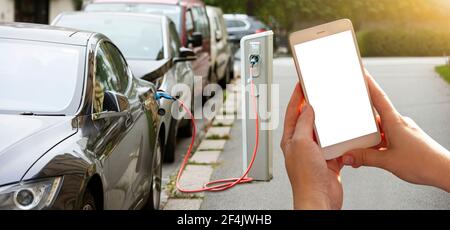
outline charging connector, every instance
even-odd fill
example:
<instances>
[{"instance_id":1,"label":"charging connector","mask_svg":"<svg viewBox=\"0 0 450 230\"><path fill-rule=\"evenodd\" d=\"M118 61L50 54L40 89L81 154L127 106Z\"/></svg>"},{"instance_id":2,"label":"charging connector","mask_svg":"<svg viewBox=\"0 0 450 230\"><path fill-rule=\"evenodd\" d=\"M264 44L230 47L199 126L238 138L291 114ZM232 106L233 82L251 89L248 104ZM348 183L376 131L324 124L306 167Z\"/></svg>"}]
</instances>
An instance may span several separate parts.
<instances>
[{"instance_id":1,"label":"charging connector","mask_svg":"<svg viewBox=\"0 0 450 230\"><path fill-rule=\"evenodd\" d=\"M260 58L261 52L261 43L257 41L250 43L249 57L249 61L252 69L253 69L252 73L253 73L251 77L252 77L256 78L260 76L260 68L261 56Z\"/></svg>"},{"instance_id":2,"label":"charging connector","mask_svg":"<svg viewBox=\"0 0 450 230\"><path fill-rule=\"evenodd\" d=\"M249 61L251 65L251 68L253 68L259 63L260 57L259 55L250 55Z\"/></svg>"},{"instance_id":3,"label":"charging connector","mask_svg":"<svg viewBox=\"0 0 450 230\"><path fill-rule=\"evenodd\" d=\"M163 98L169 100L174 100L175 102L176 98L174 97L173 97L166 92L164 91L157 91L155 95L155 99L158 101Z\"/></svg>"}]
</instances>

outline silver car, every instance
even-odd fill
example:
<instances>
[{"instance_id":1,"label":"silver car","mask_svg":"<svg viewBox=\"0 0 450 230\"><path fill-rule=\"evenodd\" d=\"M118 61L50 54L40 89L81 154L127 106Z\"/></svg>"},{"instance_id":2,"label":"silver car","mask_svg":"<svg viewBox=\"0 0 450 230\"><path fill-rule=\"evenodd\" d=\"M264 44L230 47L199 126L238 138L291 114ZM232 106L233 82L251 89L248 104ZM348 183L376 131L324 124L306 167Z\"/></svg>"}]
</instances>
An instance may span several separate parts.
<instances>
[{"instance_id":1,"label":"silver car","mask_svg":"<svg viewBox=\"0 0 450 230\"><path fill-rule=\"evenodd\" d=\"M224 19L222 10L219 8L210 6L206 6L207 12L210 21L211 37L211 59L212 73L216 75L219 82L224 88L226 85L234 75L233 60L233 56L232 52L231 47L228 41L228 36L226 24Z\"/></svg>"},{"instance_id":2,"label":"silver car","mask_svg":"<svg viewBox=\"0 0 450 230\"><path fill-rule=\"evenodd\" d=\"M171 93L174 86L178 84L182 84L191 90L183 94L190 93L189 97L193 99L194 75L190 61L195 60L195 55L193 51L182 47L175 25L168 17L164 16L133 13L109 12L76 12L74 13L62 13L54 20L53 25L93 31L101 33L110 38L120 49L123 53L133 72L136 77L155 83L158 89ZM178 129L186 136L191 135L191 127L189 121L184 119L178 120L171 115L173 101L162 99L161 106L166 113L163 119L163 131L165 135L164 150L164 156L165 162L173 162L175 159L175 151ZM183 97L188 95L176 95Z\"/></svg>"}]
</instances>

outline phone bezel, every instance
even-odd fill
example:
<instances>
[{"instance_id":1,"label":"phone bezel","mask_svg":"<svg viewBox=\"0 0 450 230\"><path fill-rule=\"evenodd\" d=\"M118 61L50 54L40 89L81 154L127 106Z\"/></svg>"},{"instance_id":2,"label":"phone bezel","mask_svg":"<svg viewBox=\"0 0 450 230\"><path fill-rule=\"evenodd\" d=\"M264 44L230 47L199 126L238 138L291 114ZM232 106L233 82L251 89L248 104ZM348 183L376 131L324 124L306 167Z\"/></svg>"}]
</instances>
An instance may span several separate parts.
<instances>
[{"instance_id":1,"label":"phone bezel","mask_svg":"<svg viewBox=\"0 0 450 230\"><path fill-rule=\"evenodd\" d=\"M373 113L373 118L376 123L376 112L371 97L366 77L364 77L364 69L355 33L351 21L347 19L343 19L292 33L289 37L290 46L295 64L301 87L302 87L304 95L306 101L309 102L308 93L306 89L301 75L300 66L297 59L297 55L295 49L295 45L318 39L350 30L352 32L354 44L356 49L363 76ZM331 160L343 155L346 152L354 149L374 147L381 142L381 138L380 129L377 123L377 132L330 146L323 148L321 147L326 160ZM319 146L322 146L318 134L315 123L314 126L314 134L316 135Z\"/></svg>"}]
</instances>

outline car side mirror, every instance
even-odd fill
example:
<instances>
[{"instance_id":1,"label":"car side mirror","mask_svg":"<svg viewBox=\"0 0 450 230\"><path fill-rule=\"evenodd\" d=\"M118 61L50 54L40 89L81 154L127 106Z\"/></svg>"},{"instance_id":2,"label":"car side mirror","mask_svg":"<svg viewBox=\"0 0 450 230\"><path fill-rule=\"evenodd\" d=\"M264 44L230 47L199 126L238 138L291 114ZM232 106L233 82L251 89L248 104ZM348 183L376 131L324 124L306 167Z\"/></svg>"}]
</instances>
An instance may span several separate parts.
<instances>
[{"instance_id":1,"label":"car side mirror","mask_svg":"<svg viewBox=\"0 0 450 230\"><path fill-rule=\"evenodd\" d=\"M127 116L131 115L130 114L130 105L127 97L118 93L113 92L109 91L105 91L107 92L104 92L103 104L103 108L102 106L103 111L96 113L95 112L92 116L93 120L98 120L108 118Z\"/></svg>"},{"instance_id":2,"label":"car side mirror","mask_svg":"<svg viewBox=\"0 0 450 230\"><path fill-rule=\"evenodd\" d=\"M179 51L179 53L178 57L175 57L174 60L175 63L180 62L193 61L197 59L195 52L193 50L183 47L181 47Z\"/></svg>"},{"instance_id":3,"label":"car side mirror","mask_svg":"<svg viewBox=\"0 0 450 230\"><path fill-rule=\"evenodd\" d=\"M203 44L203 35L199 32L194 32L188 40L190 45L191 43L193 47L201 47Z\"/></svg>"},{"instance_id":4,"label":"car side mirror","mask_svg":"<svg viewBox=\"0 0 450 230\"><path fill-rule=\"evenodd\" d=\"M215 37L217 42L221 41L223 39L223 35L221 31L220 30L216 30L215 33Z\"/></svg>"}]
</instances>

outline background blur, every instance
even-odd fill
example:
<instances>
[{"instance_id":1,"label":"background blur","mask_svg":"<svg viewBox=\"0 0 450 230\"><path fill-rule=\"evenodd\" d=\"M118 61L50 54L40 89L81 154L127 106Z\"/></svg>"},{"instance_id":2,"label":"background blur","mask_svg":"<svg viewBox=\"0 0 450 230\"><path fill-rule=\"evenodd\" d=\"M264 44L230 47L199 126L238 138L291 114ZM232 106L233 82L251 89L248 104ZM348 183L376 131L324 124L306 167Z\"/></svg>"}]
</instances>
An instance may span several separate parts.
<instances>
[{"instance_id":1,"label":"background blur","mask_svg":"<svg viewBox=\"0 0 450 230\"><path fill-rule=\"evenodd\" d=\"M278 35L277 41L279 46L287 46L287 35L291 32L337 19L348 18L352 20L357 34L362 55L367 56L447 56L450 52L450 0L313 0L204 0L208 4L221 7L225 13L243 13L254 16L268 24Z\"/></svg>"},{"instance_id":2,"label":"background blur","mask_svg":"<svg viewBox=\"0 0 450 230\"><path fill-rule=\"evenodd\" d=\"M254 16L264 22L275 31L277 46L282 53L289 53L287 35L291 32L337 19L348 18L352 20L357 34L362 55L366 57L401 56L446 56L450 54L450 0L205 0L206 4L221 7L225 13L241 13ZM72 11L81 9L84 0L0 0L0 21L16 21L42 23L46 24L52 21L54 17L63 11Z\"/></svg>"}]
</instances>

